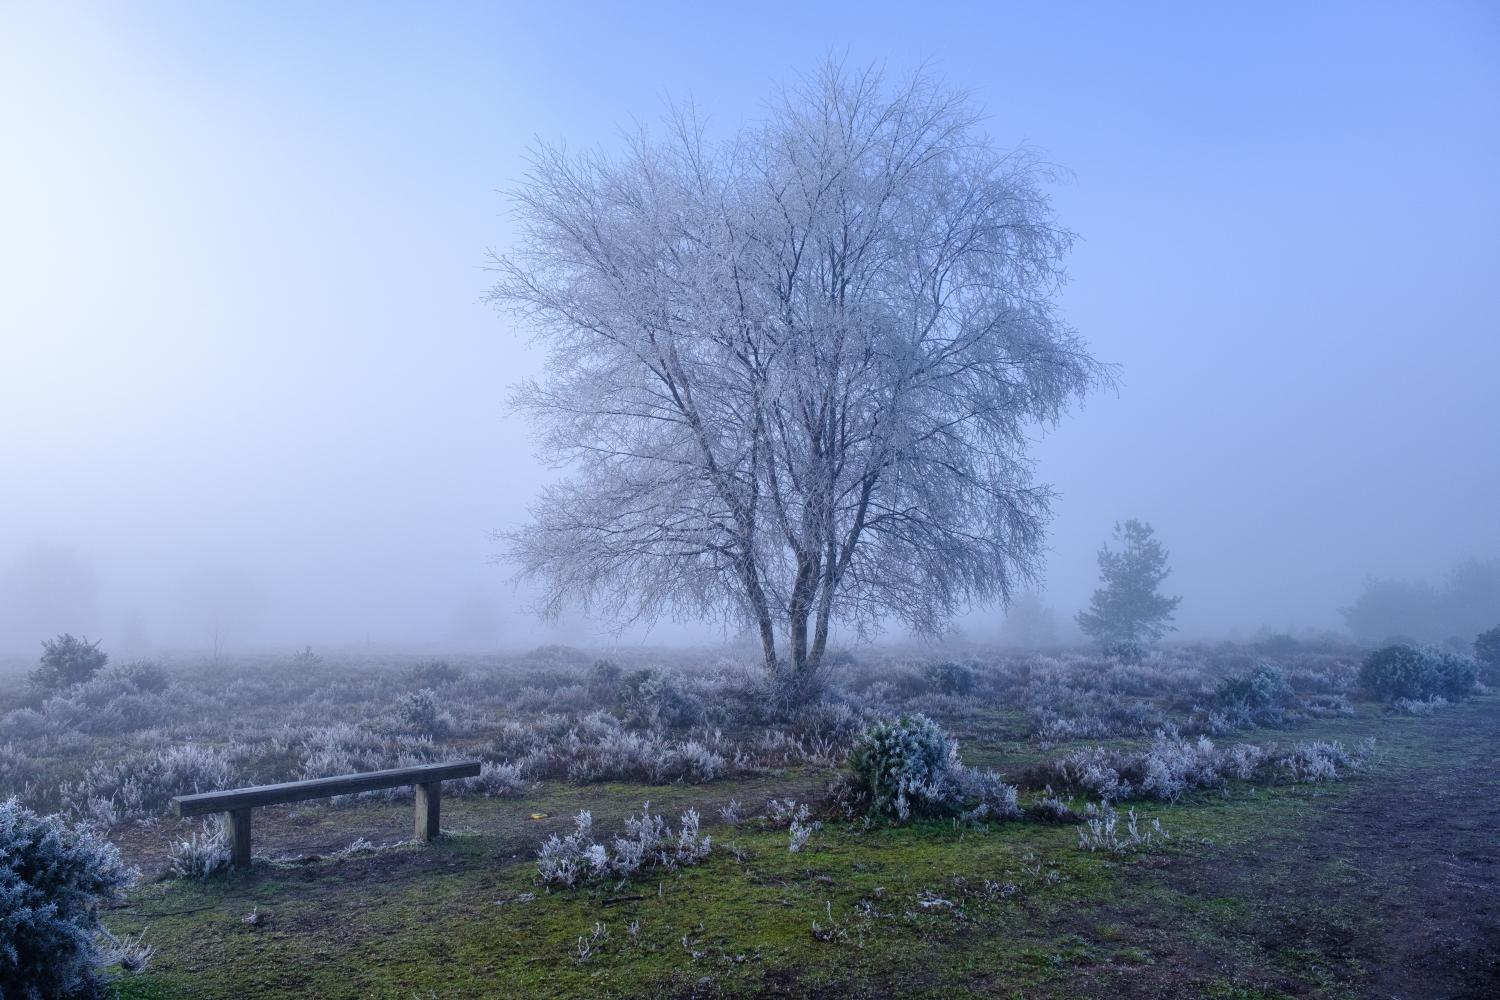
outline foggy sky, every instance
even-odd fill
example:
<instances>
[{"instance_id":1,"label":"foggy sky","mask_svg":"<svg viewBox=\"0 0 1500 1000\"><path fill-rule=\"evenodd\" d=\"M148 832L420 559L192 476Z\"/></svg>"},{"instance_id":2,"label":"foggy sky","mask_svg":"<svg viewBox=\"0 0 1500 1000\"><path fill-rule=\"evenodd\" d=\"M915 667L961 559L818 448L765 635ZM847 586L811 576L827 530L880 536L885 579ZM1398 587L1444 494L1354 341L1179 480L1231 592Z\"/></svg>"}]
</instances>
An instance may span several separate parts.
<instances>
[{"instance_id":1,"label":"foggy sky","mask_svg":"<svg viewBox=\"0 0 1500 1000\"><path fill-rule=\"evenodd\" d=\"M1500 14L1492 4L1248 5L1240 9L976 4L967 14L895 4L670 8L320 5L0 4L0 649L32 650L43 635L66 629L144 647L205 646L217 625L231 646L374 643L434 647L606 639L581 617L539 628L493 557L490 531L515 526L550 471L533 458L528 427L505 407L509 386L539 368L524 331L483 305L485 248L510 245L505 199L534 137L612 148L622 127L655 118L666 98L690 98L727 128L756 117L771 92L831 53L903 74L923 62L986 108L997 145L1034 144L1077 176L1052 190L1061 222L1079 233L1062 311L1123 380L1038 443L1038 477L1058 489L1045 601L1069 620L1095 584L1094 553L1118 518L1148 519L1171 551L1183 635L1333 627L1367 574L1435 579L1460 558L1500 556L1500 280ZM996 609L977 609L965 625L980 634L999 623ZM718 634L664 624L655 640Z\"/></svg>"}]
</instances>

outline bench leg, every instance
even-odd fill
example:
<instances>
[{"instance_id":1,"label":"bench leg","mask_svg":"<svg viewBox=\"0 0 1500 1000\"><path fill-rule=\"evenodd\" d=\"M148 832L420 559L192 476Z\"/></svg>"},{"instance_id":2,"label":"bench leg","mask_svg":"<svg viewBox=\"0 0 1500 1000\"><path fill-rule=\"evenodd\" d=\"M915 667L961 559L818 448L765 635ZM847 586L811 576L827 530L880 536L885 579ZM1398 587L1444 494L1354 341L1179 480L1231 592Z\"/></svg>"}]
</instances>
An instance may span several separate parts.
<instances>
[{"instance_id":1,"label":"bench leg","mask_svg":"<svg viewBox=\"0 0 1500 1000\"><path fill-rule=\"evenodd\" d=\"M251 866L251 809L245 808L224 813L224 826L227 836L232 866L239 870L248 870Z\"/></svg>"},{"instance_id":2,"label":"bench leg","mask_svg":"<svg viewBox=\"0 0 1500 1000\"><path fill-rule=\"evenodd\" d=\"M429 782L415 785L415 839L419 841L432 841L440 835L441 807L441 782Z\"/></svg>"}]
</instances>

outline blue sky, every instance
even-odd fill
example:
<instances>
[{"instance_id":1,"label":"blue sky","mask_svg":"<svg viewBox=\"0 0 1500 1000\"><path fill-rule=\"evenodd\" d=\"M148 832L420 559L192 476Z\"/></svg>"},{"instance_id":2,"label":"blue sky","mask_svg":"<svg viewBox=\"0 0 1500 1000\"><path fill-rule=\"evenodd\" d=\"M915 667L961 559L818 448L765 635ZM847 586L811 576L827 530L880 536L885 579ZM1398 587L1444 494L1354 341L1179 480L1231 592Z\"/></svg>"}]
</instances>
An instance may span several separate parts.
<instances>
[{"instance_id":1,"label":"blue sky","mask_svg":"<svg viewBox=\"0 0 1500 1000\"><path fill-rule=\"evenodd\" d=\"M95 596L60 616L107 635L132 617L157 644L198 642L211 616L204 592L256 594L236 628L245 642L471 642L539 637L491 556L488 530L517 523L546 471L532 457L526 428L504 408L508 386L537 366L523 332L482 305L484 251L509 241L504 198L534 137L610 149L623 126L655 118L665 99L692 99L726 130L756 117L771 92L831 54L902 75L921 63L986 107L997 145L1034 144L1075 175L1053 191L1061 222L1080 233L1063 309L1103 358L1121 364L1124 383L1038 443L1039 475L1059 490L1047 600L1068 616L1088 598L1095 550L1117 517L1150 519L1173 551L1184 631L1332 626L1366 573L1435 577L1460 557L1500 555L1500 398L1493 389L1500 362L1500 7L1486 3L1238 4L715 5L31 4L0 3L0 588L22 586L23 567L65 557L97 582ZM33 623L0 621L0 646ZM581 641L594 633L575 620L555 634ZM970 623L982 630L999 613L979 608Z\"/></svg>"}]
</instances>

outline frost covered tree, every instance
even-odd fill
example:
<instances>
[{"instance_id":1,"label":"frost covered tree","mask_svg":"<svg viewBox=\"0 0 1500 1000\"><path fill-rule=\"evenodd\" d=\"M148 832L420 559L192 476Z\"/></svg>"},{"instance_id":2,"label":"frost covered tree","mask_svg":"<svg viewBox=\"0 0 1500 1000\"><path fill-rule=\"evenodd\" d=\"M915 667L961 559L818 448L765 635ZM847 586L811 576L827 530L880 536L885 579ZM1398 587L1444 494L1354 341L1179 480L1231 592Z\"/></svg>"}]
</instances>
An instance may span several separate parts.
<instances>
[{"instance_id":1,"label":"frost covered tree","mask_svg":"<svg viewBox=\"0 0 1500 1000\"><path fill-rule=\"evenodd\" d=\"M494 256L493 303L516 311L550 351L547 375L519 389L517 402L537 422L542 446L570 474L541 495L529 526L507 536L522 574L543 583L542 611L554 614L574 600L622 622L712 614L754 630L773 678L798 684L817 671L835 621L864 632L893 616L920 633L934 633L971 601L1007 599L1015 584L1033 578L1052 494L1032 479L1026 447L1032 425L1056 422L1073 402L1111 377L1058 315L1055 298L1072 235L1057 226L1043 185L1054 171L1032 151L998 152L988 142L968 101L920 76L893 90L874 72L852 74L834 65L779 97L762 122L714 142L693 112L672 112L664 139L637 134L616 157L539 147L516 198L521 235L513 252Z\"/></svg>"},{"instance_id":2,"label":"frost covered tree","mask_svg":"<svg viewBox=\"0 0 1500 1000\"><path fill-rule=\"evenodd\" d=\"M32 686L43 692L49 693L90 680L107 664L108 656L100 647L100 642L89 643L86 637L80 638L65 633L53 639L43 641L43 652L38 667L28 676Z\"/></svg>"},{"instance_id":3,"label":"frost covered tree","mask_svg":"<svg viewBox=\"0 0 1500 1000\"><path fill-rule=\"evenodd\" d=\"M1148 523L1131 519L1115 526L1114 537L1120 548L1113 550L1106 544L1097 555L1102 583L1092 596L1089 608L1079 613L1075 619L1082 631L1107 649L1119 652L1138 651L1145 642L1157 640L1173 629L1170 621L1182 597L1163 596L1158 588L1169 574L1168 554Z\"/></svg>"}]
</instances>

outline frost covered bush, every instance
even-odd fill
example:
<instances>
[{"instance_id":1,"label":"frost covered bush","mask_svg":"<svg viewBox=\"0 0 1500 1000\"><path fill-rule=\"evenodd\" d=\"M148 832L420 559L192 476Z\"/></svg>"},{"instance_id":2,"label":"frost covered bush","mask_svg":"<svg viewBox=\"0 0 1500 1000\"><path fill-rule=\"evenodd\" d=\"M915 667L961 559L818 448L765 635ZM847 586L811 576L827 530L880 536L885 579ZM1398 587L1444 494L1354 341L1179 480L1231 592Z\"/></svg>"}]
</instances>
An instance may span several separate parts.
<instances>
[{"instance_id":1,"label":"frost covered bush","mask_svg":"<svg viewBox=\"0 0 1500 1000\"><path fill-rule=\"evenodd\" d=\"M1016 790L993 772L968 768L959 761L956 742L936 723L922 714L874 722L858 737L848 756L853 779L866 799L870 815L905 822L915 814L921 816L960 816L966 819L999 819L1017 816Z\"/></svg>"},{"instance_id":2,"label":"frost covered bush","mask_svg":"<svg viewBox=\"0 0 1500 1000\"><path fill-rule=\"evenodd\" d=\"M940 788L950 770L958 765L957 747L949 735L933 721L924 716L916 715L875 722L861 734L850 753L851 770L868 795L871 813L903 819L910 817L911 797L921 797L926 790Z\"/></svg>"},{"instance_id":3,"label":"frost covered bush","mask_svg":"<svg viewBox=\"0 0 1500 1000\"><path fill-rule=\"evenodd\" d=\"M1125 664L1133 664L1142 662L1150 652L1148 648L1144 643L1131 639L1121 639L1106 643L1103 647L1104 655Z\"/></svg>"},{"instance_id":4,"label":"frost covered bush","mask_svg":"<svg viewBox=\"0 0 1500 1000\"><path fill-rule=\"evenodd\" d=\"M625 833L605 845L593 838L591 812L584 810L575 815L573 832L565 835L552 834L538 851L538 875L545 885L572 888L582 883L612 877L623 881L644 867L670 870L698 863L711 852L711 837L699 833L700 818L696 810L690 809L681 815L678 830L673 831L663 816L650 813L648 801L639 816L627 817Z\"/></svg>"},{"instance_id":5,"label":"frost covered bush","mask_svg":"<svg viewBox=\"0 0 1500 1000\"><path fill-rule=\"evenodd\" d=\"M99 762L88 769L80 782L63 787L62 802L75 815L106 827L126 821L155 819L165 812L172 797L234 787L235 772L226 754L218 748L199 744L186 744L138 751L114 762Z\"/></svg>"},{"instance_id":6,"label":"frost covered bush","mask_svg":"<svg viewBox=\"0 0 1500 1000\"><path fill-rule=\"evenodd\" d=\"M1028 815L1044 821L1057 823L1073 821L1077 819L1077 815L1071 807L1054 793L1049 785L1044 791L1043 795L1026 810Z\"/></svg>"},{"instance_id":7,"label":"frost covered bush","mask_svg":"<svg viewBox=\"0 0 1500 1000\"><path fill-rule=\"evenodd\" d=\"M773 829L786 829L789 835L788 847L789 853L798 853L806 846L812 834L822 828L822 823L811 818L810 808L806 803L799 804L793 799L771 799L766 802L765 824Z\"/></svg>"},{"instance_id":8,"label":"frost covered bush","mask_svg":"<svg viewBox=\"0 0 1500 1000\"><path fill-rule=\"evenodd\" d=\"M1117 854L1125 854L1157 847L1170 838L1158 819L1153 819L1147 829L1142 830L1133 808L1128 811L1124 829L1120 829L1118 813L1107 803L1096 809L1091 803L1084 822L1079 828L1079 848L1090 852L1105 851Z\"/></svg>"},{"instance_id":9,"label":"frost covered bush","mask_svg":"<svg viewBox=\"0 0 1500 1000\"><path fill-rule=\"evenodd\" d=\"M1427 699L1417 699L1399 698L1391 703L1391 707L1399 714L1415 716L1429 716L1438 710L1448 706L1450 702L1439 696L1434 696Z\"/></svg>"},{"instance_id":10,"label":"frost covered bush","mask_svg":"<svg viewBox=\"0 0 1500 1000\"><path fill-rule=\"evenodd\" d=\"M1173 731L1157 732L1150 748L1144 751L1114 751L1099 747L1081 749L1051 764L1048 776L1062 784L1090 792L1106 802L1137 798L1174 801L1191 789L1221 786L1225 780L1220 767L1221 758L1213 743L1206 736L1190 742Z\"/></svg>"},{"instance_id":11,"label":"frost covered bush","mask_svg":"<svg viewBox=\"0 0 1500 1000\"><path fill-rule=\"evenodd\" d=\"M298 780L303 780L431 763L442 757L439 748L430 737L410 734L385 734L362 726L339 724L329 726L291 731L281 735L276 742L284 746L283 755L301 759L295 775ZM344 806L356 801L404 801L412 798L413 790L405 786L334 796L327 801L337 806Z\"/></svg>"},{"instance_id":12,"label":"frost covered bush","mask_svg":"<svg viewBox=\"0 0 1500 1000\"><path fill-rule=\"evenodd\" d=\"M23 707L7 713L0 721L0 727L6 739L36 740L48 735L53 729L53 724L45 714L28 707Z\"/></svg>"},{"instance_id":13,"label":"frost covered bush","mask_svg":"<svg viewBox=\"0 0 1500 1000\"><path fill-rule=\"evenodd\" d=\"M789 836L788 849L789 853L799 853L805 848L812 834L821 828L821 823L817 821L805 822L793 819L788 827Z\"/></svg>"},{"instance_id":14,"label":"frost covered bush","mask_svg":"<svg viewBox=\"0 0 1500 1000\"><path fill-rule=\"evenodd\" d=\"M516 764L484 762L479 775L447 782L448 787L457 795L475 795L492 798L522 798L531 787Z\"/></svg>"},{"instance_id":15,"label":"frost covered bush","mask_svg":"<svg viewBox=\"0 0 1500 1000\"><path fill-rule=\"evenodd\" d=\"M591 698L601 704L614 704L619 700L622 688L621 683L622 669L608 659L599 659L592 664L587 673L586 688Z\"/></svg>"},{"instance_id":16,"label":"frost covered bush","mask_svg":"<svg viewBox=\"0 0 1500 1000\"><path fill-rule=\"evenodd\" d=\"M419 688L435 689L454 684L463 679L463 671L442 660L429 660L415 664L406 671L406 681Z\"/></svg>"},{"instance_id":17,"label":"frost covered bush","mask_svg":"<svg viewBox=\"0 0 1500 1000\"><path fill-rule=\"evenodd\" d=\"M697 739L674 741L655 731L635 732L626 730L616 717L603 711L590 714L571 727L559 733L561 720L543 720L541 732L528 732L525 727L506 729L501 742L505 748L525 751L516 762L526 774L539 778L565 778L579 784L607 781L635 781L656 784L678 781L700 783L716 780L724 774L728 763L720 752Z\"/></svg>"},{"instance_id":18,"label":"frost covered bush","mask_svg":"<svg viewBox=\"0 0 1500 1000\"><path fill-rule=\"evenodd\" d=\"M1051 672L1031 677L1024 695L1025 709L1032 732L1042 740L1053 741L1086 738L1108 738L1123 735L1146 735L1166 724L1167 719L1158 707L1146 701L1122 698L1108 676L1076 677L1071 671L1065 674Z\"/></svg>"},{"instance_id":19,"label":"frost covered bush","mask_svg":"<svg viewBox=\"0 0 1500 1000\"><path fill-rule=\"evenodd\" d=\"M1216 703L1236 718L1245 722L1264 725L1277 725L1286 721L1286 707L1296 699L1285 674L1279 669L1269 664L1260 664L1251 672L1228 676L1218 684L1215 694Z\"/></svg>"},{"instance_id":20,"label":"frost covered bush","mask_svg":"<svg viewBox=\"0 0 1500 1000\"><path fill-rule=\"evenodd\" d=\"M967 696L973 693L975 685L975 671L965 664L945 661L929 664L923 672L929 685L940 694L956 696Z\"/></svg>"},{"instance_id":21,"label":"frost covered bush","mask_svg":"<svg viewBox=\"0 0 1500 1000\"><path fill-rule=\"evenodd\" d=\"M170 679L164 668L151 660L136 660L110 670L110 676L127 684L139 692L151 694L163 694L170 685Z\"/></svg>"},{"instance_id":22,"label":"frost covered bush","mask_svg":"<svg viewBox=\"0 0 1500 1000\"><path fill-rule=\"evenodd\" d=\"M627 675L622 682L622 700L627 711L639 722L654 728L688 728L702 723L705 718L705 704L702 698L686 689L680 677L676 674L646 669Z\"/></svg>"},{"instance_id":23,"label":"frost covered bush","mask_svg":"<svg viewBox=\"0 0 1500 1000\"><path fill-rule=\"evenodd\" d=\"M1471 661L1453 654L1431 649L1420 649L1406 645L1392 645L1369 654L1362 664L1359 676L1361 686L1372 695L1391 702L1401 699L1426 699L1439 696L1451 701L1461 700L1471 694L1477 680L1477 666Z\"/></svg>"},{"instance_id":24,"label":"frost covered bush","mask_svg":"<svg viewBox=\"0 0 1500 1000\"><path fill-rule=\"evenodd\" d=\"M160 725L170 715L167 704L160 694L140 690L130 681L117 674L107 674L74 686L62 693L49 698L43 703L42 711L59 725L95 735L128 733Z\"/></svg>"},{"instance_id":25,"label":"frost covered bush","mask_svg":"<svg viewBox=\"0 0 1500 1000\"><path fill-rule=\"evenodd\" d=\"M53 639L43 641L43 653L38 666L29 676L31 684L40 691L53 692L87 681L96 675L107 664L108 656L99 647L99 642L89 643L86 638L78 638L68 634L62 634Z\"/></svg>"},{"instance_id":26,"label":"frost covered bush","mask_svg":"<svg viewBox=\"0 0 1500 1000\"><path fill-rule=\"evenodd\" d=\"M168 868L177 877L192 879L207 879L229 871L231 858L221 819L212 819L204 823L203 831L190 833L188 839L175 841L170 850Z\"/></svg>"},{"instance_id":27,"label":"frost covered bush","mask_svg":"<svg viewBox=\"0 0 1500 1000\"><path fill-rule=\"evenodd\" d=\"M1316 783L1339 780L1366 767L1373 753L1374 739L1366 739L1358 749L1350 751L1338 741L1304 741L1284 751L1268 753L1262 771L1269 770L1272 777L1294 783Z\"/></svg>"},{"instance_id":28,"label":"frost covered bush","mask_svg":"<svg viewBox=\"0 0 1500 1000\"><path fill-rule=\"evenodd\" d=\"M1264 748L1242 743L1221 749L1205 736L1191 742L1174 732L1159 732L1148 749L1140 751L1109 750L1099 747L1082 749L1045 765L1037 777L1091 793L1105 803L1134 799L1174 801L1190 790L1223 789L1229 780L1269 783L1303 783L1341 779L1362 769L1373 752L1373 740L1350 752L1338 742L1305 741L1286 748Z\"/></svg>"},{"instance_id":29,"label":"frost covered bush","mask_svg":"<svg viewBox=\"0 0 1500 1000\"><path fill-rule=\"evenodd\" d=\"M137 874L123 863L117 849L85 827L72 827L59 817L38 815L12 798L0 803L0 996L22 1000L91 996L103 986L101 968L117 962L134 968L143 966L146 952L125 946L108 935L97 918L100 904L118 900Z\"/></svg>"},{"instance_id":30,"label":"frost covered bush","mask_svg":"<svg viewBox=\"0 0 1500 1000\"><path fill-rule=\"evenodd\" d=\"M450 715L442 709L434 692L430 688L404 693L397 701L394 712L398 724L406 730L425 737L438 738L446 736L452 728L453 721Z\"/></svg>"},{"instance_id":31,"label":"frost covered bush","mask_svg":"<svg viewBox=\"0 0 1500 1000\"><path fill-rule=\"evenodd\" d=\"M1493 628L1478 635L1473 644L1475 658L1490 671L1500 671L1500 624Z\"/></svg>"}]
</instances>

